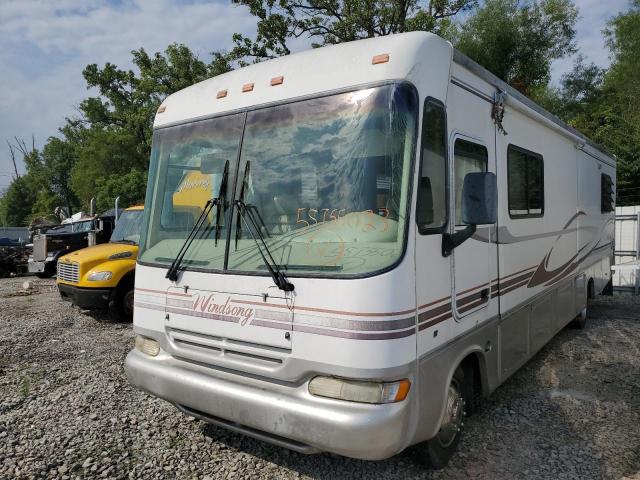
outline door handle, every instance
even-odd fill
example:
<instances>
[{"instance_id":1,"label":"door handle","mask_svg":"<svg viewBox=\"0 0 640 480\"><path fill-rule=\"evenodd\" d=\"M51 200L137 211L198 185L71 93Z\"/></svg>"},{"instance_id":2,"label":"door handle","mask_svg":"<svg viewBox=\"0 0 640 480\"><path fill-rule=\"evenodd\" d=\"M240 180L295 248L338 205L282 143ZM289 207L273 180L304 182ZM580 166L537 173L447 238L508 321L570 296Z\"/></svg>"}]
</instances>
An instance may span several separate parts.
<instances>
[{"instance_id":1,"label":"door handle","mask_svg":"<svg viewBox=\"0 0 640 480\"><path fill-rule=\"evenodd\" d=\"M487 288L483 289L480 293L483 300L487 301L489 297L490 290L487 286Z\"/></svg>"}]
</instances>

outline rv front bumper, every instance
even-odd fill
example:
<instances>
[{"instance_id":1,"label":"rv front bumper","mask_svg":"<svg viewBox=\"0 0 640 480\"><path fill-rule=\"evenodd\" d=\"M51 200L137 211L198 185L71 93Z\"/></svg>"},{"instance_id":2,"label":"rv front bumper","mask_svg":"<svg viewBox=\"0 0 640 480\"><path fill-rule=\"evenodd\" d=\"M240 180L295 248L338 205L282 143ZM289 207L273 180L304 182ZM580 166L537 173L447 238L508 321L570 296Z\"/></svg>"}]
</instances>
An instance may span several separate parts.
<instances>
[{"instance_id":1,"label":"rv front bumper","mask_svg":"<svg viewBox=\"0 0 640 480\"><path fill-rule=\"evenodd\" d=\"M73 303L82 309L89 310L107 310L109 303L111 297L112 289L83 288L63 283L58 283L58 288L62 299L69 301Z\"/></svg>"},{"instance_id":2,"label":"rv front bumper","mask_svg":"<svg viewBox=\"0 0 640 480\"><path fill-rule=\"evenodd\" d=\"M408 447L412 432L411 412L412 394L403 402L379 405L341 401L313 396L308 392L308 381L293 387L249 378L186 364L161 351L156 358L133 349L126 358L126 373L130 382L137 387L172 403L189 415L261 440L304 453L326 451L349 457L371 460L386 459Z\"/></svg>"}]
</instances>

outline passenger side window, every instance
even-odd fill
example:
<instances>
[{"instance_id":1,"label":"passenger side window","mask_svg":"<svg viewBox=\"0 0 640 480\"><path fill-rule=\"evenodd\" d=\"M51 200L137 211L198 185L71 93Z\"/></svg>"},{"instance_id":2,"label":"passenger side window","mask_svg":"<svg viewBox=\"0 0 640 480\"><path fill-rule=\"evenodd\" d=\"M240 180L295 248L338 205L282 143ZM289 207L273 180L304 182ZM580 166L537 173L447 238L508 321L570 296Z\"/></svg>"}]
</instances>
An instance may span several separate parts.
<instances>
[{"instance_id":1,"label":"passenger side window","mask_svg":"<svg viewBox=\"0 0 640 480\"><path fill-rule=\"evenodd\" d=\"M507 155L508 173L508 202L509 214L511 218L539 217L544 214L544 181L543 156L509 144Z\"/></svg>"},{"instance_id":2,"label":"passenger side window","mask_svg":"<svg viewBox=\"0 0 640 480\"><path fill-rule=\"evenodd\" d=\"M482 145L461 139L457 139L454 144L455 208L455 226L464 225L462 221L462 191L465 176L469 173L476 172L487 172L488 152L486 148Z\"/></svg>"},{"instance_id":3,"label":"passenger side window","mask_svg":"<svg viewBox=\"0 0 640 480\"><path fill-rule=\"evenodd\" d=\"M609 213L615 211L615 198L612 178L606 174L601 174L601 213Z\"/></svg>"},{"instance_id":4,"label":"passenger side window","mask_svg":"<svg viewBox=\"0 0 640 480\"><path fill-rule=\"evenodd\" d=\"M443 231L447 224L447 170L446 147L447 140L446 117L444 106L441 102L428 98L425 102L423 119L420 174L417 197L416 220L421 234L439 233Z\"/></svg>"}]
</instances>

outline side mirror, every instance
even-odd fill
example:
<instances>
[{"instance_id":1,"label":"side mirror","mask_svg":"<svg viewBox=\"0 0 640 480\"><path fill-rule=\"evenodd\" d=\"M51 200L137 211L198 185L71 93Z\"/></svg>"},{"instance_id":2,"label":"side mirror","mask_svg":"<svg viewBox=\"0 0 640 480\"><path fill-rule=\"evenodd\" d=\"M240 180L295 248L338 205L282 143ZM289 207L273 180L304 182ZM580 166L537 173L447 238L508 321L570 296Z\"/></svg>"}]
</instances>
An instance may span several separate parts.
<instances>
[{"instance_id":1,"label":"side mirror","mask_svg":"<svg viewBox=\"0 0 640 480\"><path fill-rule=\"evenodd\" d=\"M446 232L443 236L442 251L442 255L446 257L450 256L454 249L463 243L475 233L477 225L492 224L497 221L497 180L495 174L488 172L473 172L466 175L463 182L462 199L462 221L468 226L464 229L451 234Z\"/></svg>"},{"instance_id":2,"label":"side mirror","mask_svg":"<svg viewBox=\"0 0 640 480\"><path fill-rule=\"evenodd\" d=\"M421 177L419 181L417 198L424 200L419 202L418 203L418 208L416 212L416 220L419 225L428 225L432 223L434 215L433 206L433 200L431 183L429 177Z\"/></svg>"},{"instance_id":3,"label":"side mirror","mask_svg":"<svg viewBox=\"0 0 640 480\"><path fill-rule=\"evenodd\" d=\"M105 225L103 220L102 219L98 219L96 222L96 231L99 232L103 232L105 228Z\"/></svg>"},{"instance_id":4,"label":"side mirror","mask_svg":"<svg viewBox=\"0 0 640 480\"><path fill-rule=\"evenodd\" d=\"M468 225L479 225L496 223L497 219L497 180L495 174L488 172L474 172L466 175L464 179L462 197L462 221Z\"/></svg>"}]
</instances>

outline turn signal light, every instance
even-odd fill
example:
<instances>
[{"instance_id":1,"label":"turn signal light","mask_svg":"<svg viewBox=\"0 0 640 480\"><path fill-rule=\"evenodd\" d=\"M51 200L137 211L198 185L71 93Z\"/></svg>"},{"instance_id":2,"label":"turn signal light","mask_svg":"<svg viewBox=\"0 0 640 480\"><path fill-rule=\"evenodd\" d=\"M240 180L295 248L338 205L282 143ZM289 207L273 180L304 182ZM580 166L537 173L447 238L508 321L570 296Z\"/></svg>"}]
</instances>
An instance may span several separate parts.
<instances>
[{"instance_id":1,"label":"turn signal light","mask_svg":"<svg viewBox=\"0 0 640 480\"><path fill-rule=\"evenodd\" d=\"M150 356L158 356L160 349L159 343L155 340L145 337L140 336L136 336L135 341L135 348L140 351Z\"/></svg>"},{"instance_id":2,"label":"turn signal light","mask_svg":"<svg viewBox=\"0 0 640 480\"><path fill-rule=\"evenodd\" d=\"M271 86L275 86L283 84L284 78L283 76L278 76L271 79L270 84Z\"/></svg>"},{"instance_id":3,"label":"turn signal light","mask_svg":"<svg viewBox=\"0 0 640 480\"><path fill-rule=\"evenodd\" d=\"M227 95L227 90L225 89L226 90L221 90L217 92L216 98L218 99L225 98Z\"/></svg>"},{"instance_id":4,"label":"turn signal light","mask_svg":"<svg viewBox=\"0 0 640 480\"><path fill-rule=\"evenodd\" d=\"M159 107L157 111L157 114L163 113L166 109L166 106L163 105Z\"/></svg>"},{"instance_id":5,"label":"turn signal light","mask_svg":"<svg viewBox=\"0 0 640 480\"><path fill-rule=\"evenodd\" d=\"M312 395L348 401L364 403L378 404L393 403L403 401L409 393L411 382L407 379L394 382L374 382L350 380L331 377L318 376L312 379L309 384L309 391Z\"/></svg>"},{"instance_id":6,"label":"turn signal light","mask_svg":"<svg viewBox=\"0 0 640 480\"><path fill-rule=\"evenodd\" d=\"M248 83L244 85L243 84L242 91L244 93L249 92L253 90L254 88L254 83Z\"/></svg>"}]
</instances>

